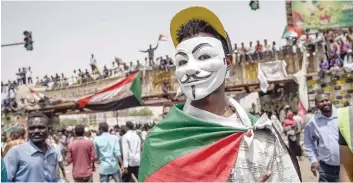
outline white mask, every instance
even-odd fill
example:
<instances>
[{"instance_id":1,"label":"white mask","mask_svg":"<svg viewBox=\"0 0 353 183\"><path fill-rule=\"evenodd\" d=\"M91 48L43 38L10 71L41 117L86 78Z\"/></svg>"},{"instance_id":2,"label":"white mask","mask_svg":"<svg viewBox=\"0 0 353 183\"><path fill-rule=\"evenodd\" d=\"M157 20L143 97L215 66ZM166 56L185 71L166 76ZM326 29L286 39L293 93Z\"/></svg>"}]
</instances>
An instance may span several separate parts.
<instances>
[{"instance_id":1,"label":"white mask","mask_svg":"<svg viewBox=\"0 0 353 183\"><path fill-rule=\"evenodd\" d=\"M198 100L203 98L207 96L216 90L224 82L226 74L227 66L225 55L221 41L215 38L207 37L195 37L182 42L176 46L176 69L175 73L182 91L186 96L188 100Z\"/></svg>"}]
</instances>

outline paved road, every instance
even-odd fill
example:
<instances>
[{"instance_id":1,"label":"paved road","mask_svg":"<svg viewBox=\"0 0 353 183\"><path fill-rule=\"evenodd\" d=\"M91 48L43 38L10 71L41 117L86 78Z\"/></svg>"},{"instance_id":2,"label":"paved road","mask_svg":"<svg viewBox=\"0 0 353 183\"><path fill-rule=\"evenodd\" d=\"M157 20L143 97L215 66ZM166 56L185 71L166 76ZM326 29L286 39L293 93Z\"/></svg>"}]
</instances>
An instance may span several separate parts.
<instances>
[{"instance_id":1,"label":"paved road","mask_svg":"<svg viewBox=\"0 0 353 183\"><path fill-rule=\"evenodd\" d=\"M300 165L303 182L317 182L318 178L314 177L310 170L310 164L311 164L307 158L303 158L303 160L301 161L299 161L299 165ZM72 170L71 166L67 166L69 167L66 167L66 171L67 177L70 182L74 182L72 177L72 173L71 170ZM98 167L95 173L94 171L93 180L95 182L99 182L99 172Z\"/></svg>"}]
</instances>

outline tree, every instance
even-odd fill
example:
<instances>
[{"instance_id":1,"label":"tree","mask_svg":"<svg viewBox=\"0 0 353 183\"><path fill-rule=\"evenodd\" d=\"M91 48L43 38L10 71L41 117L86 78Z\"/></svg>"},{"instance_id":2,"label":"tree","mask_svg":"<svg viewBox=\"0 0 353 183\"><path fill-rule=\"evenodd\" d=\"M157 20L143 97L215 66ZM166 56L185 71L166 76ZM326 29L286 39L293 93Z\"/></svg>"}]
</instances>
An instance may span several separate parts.
<instances>
[{"instance_id":1,"label":"tree","mask_svg":"<svg viewBox=\"0 0 353 183\"><path fill-rule=\"evenodd\" d=\"M63 119L59 121L61 122L60 123L66 126L74 126L78 124L77 121L78 120L70 119Z\"/></svg>"},{"instance_id":2,"label":"tree","mask_svg":"<svg viewBox=\"0 0 353 183\"><path fill-rule=\"evenodd\" d=\"M133 110L129 111L128 115L131 116L153 116L153 112L148 108L146 107L141 108L143 109L137 110Z\"/></svg>"}]
</instances>

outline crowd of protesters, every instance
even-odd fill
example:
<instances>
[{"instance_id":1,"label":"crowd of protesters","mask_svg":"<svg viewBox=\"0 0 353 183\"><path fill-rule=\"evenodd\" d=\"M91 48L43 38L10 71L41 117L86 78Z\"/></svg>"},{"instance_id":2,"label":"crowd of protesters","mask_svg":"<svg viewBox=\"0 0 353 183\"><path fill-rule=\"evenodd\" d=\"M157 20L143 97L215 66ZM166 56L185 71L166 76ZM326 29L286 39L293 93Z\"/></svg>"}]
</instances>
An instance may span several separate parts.
<instances>
[{"instance_id":1,"label":"crowd of protesters","mask_svg":"<svg viewBox=\"0 0 353 183\"><path fill-rule=\"evenodd\" d=\"M99 124L98 130L89 129L82 124L78 124L73 128L54 130L48 126L48 119L44 114L38 113L28 117L27 131L23 125L16 129L8 135L3 131L1 140L2 150L1 151L7 173L7 178L9 182L48 182L67 181L67 173L64 168L72 163L72 176L75 182L92 182L97 163L99 166L100 182L108 182L113 179L117 182L133 182L137 181L138 173L140 162L140 154L148 132L154 126L154 122L142 125L127 121L125 125L109 127L107 123L103 122ZM32 155L28 157L26 152L35 153L42 153L46 151L46 156L41 158L47 158L49 164L45 164L44 161L36 161ZM32 163L34 165L28 166L22 166L23 163L28 165ZM57 154L51 157L50 154ZM36 133L40 130L40 134ZM32 173L35 169L36 173Z\"/></svg>"},{"instance_id":2,"label":"crowd of protesters","mask_svg":"<svg viewBox=\"0 0 353 183\"><path fill-rule=\"evenodd\" d=\"M259 39L255 44L251 42L247 45L242 42L239 47L236 43L234 46L235 61L240 64L244 61L247 63L252 63L256 61L268 61L278 60L280 55L282 57L287 57L291 54L303 53L305 47L309 55L317 56L315 57L315 61L320 63L320 71L325 71L353 63L352 51L353 47L353 29L351 28L345 30L335 30L315 31L307 29L299 38L296 36L284 38L285 43L280 46L274 41L271 43L264 39L262 43ZM269 60L265 59L269 57Z\"/></svg>"},{"instance_id":3,"label":"crowd of protesters","mask_svg":"<svg viewBox=\"0 0 353 183\"><path fill-rule=\"evenodd\" d=\"M13 93L15 88L21 85L32 84L34 83L37 86L44 86L49 89L56 88L60 88L70 86L83 84L91 82L97 80L104 79L110 77L123 77L134 72L143 70L144 69L157 69L161 70L170 71L174 66L173 60L167 55L165 57L161 56L154 60L160 64L156 64L154 61L149 63L146 56L144 66L138 59L135 64L132 62L127 63L118 58L114 58L114 60L111 67L104 65L102 69L98 69L97 61L94 55L92 53L90 60L90 68L82 69L77 69L73 70L73 74L71 76L67 76L62 73L61 74L57 73L53 75L46 75L42 78L36 77L35 83L33 82L32 75L32 71L30 67L26 68L19 68L19 72L17 74L17 81L8 81L8 83L2 82L2 89L4 85L8 90L12 89Z\"/></svg>"}]
</instances>

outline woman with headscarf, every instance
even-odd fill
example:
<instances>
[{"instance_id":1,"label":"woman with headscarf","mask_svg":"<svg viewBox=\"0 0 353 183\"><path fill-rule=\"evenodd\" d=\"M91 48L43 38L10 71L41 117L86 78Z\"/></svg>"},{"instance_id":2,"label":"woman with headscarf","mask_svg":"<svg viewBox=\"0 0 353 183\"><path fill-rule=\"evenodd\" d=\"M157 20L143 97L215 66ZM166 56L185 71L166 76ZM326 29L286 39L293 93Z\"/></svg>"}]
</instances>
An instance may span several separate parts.
<instances>
[{"instance_id":1,"label":"woman with headscarf","mask_svg":"<svg viewBox=\"0 0 353 183\"><path fill-rule=\"evenodd\" d=\"M295 155L301 159L302 153L302 151L300 143L300 130L298 127L298 125L293 117L295 115L291 112L287 112L287 117L283 124L283 128L285 133L288 137L288 144L289 148Z\"/></svg>"}]
</instances>

